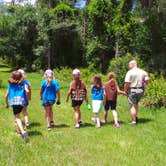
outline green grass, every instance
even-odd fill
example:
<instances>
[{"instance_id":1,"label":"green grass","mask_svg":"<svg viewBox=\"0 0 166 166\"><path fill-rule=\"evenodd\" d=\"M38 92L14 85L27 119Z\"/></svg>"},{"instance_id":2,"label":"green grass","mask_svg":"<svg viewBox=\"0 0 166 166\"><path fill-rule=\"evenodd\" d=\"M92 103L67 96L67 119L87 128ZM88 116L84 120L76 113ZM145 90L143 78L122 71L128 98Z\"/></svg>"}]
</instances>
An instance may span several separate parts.
<instances>
[{"instance_id":1,"label":"green grass","mask_svg":"<svg viewBox=\"0 0 166 166\"><path fill-rule=\"evenodd\" d=\"M7 80L10 74L8 68L0 68L0 80L3 80L4 88L0 88L0 165L4 166L31 165L38 166L53 165L64 166L68 165L95 166L93 165L102 166L100 165L109 166L162 166L166 165L166 119L165 121L166 113L164 108L156 110L157 109L147 109L140 107L139 117L141 122L135 126L131 126L128 124L130 120L129 109L126 97L119 96L118 101L118 106L117 108L121 125L120 129L113 128L112 123L113 119L110 111L109 116L109 123L103 126L99 129L95 129L95 125L91 120L92 115L94 114L86 109L85 103L81 106L82 114L82 119L84 123L83 127L78 130L74 129L74 114L70 103L65 103L65 98L71 77L70 70L66 74L66 71L56 72L55 76L59 80L61 87L62 104L59 106L54 105L54 112L55 126L51 131L47 131L44 116L43 108L41 107L41 103L39 99L39 94L40 82L42 78L42 74L36 73L27 74L28 79L31 83L32 87L32 99L28 107L29 119L32 126L28 130L30 138L30 142L25 144L21 137L20 137L15 134L14 118L11 109L4 108L4 96L7 85ZM91 75L89 76L84 79L88 84L88 89L90 86ZM102 111L100 115L102 117L103 113Z\"/></svg>"}]
</instances>

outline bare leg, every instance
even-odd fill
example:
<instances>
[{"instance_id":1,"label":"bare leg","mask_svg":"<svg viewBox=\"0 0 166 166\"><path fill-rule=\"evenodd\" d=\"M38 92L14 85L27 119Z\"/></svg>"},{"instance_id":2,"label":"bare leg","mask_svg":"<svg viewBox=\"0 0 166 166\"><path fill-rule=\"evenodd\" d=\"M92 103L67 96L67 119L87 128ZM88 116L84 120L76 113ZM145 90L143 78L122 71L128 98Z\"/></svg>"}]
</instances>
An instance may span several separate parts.
<instances>
[{"instance_id":1,"label":"bare leg","mask_svg":"<svg viewBox=\"0 0 166 166\"><path fill-rule=\"evenodd\" d=\"M96 122L96 127L98 128L102 127L100 125L100 121L98 113L95 114Z\"/></svg>"},{"instance_id":2,"label":"bare leg","mask_svg":"<svg viewBox=\"0 0 166 166\"><path fill-rule=\"evenodd\" d=\"M109 111L104 110L104 115L103 122L106 123L107 122L108 112Z\"/></svg>"},{"instance_id":3,"label":"bare leg","mask_svg":"<svg viewBox=\"0 0 166 166\"><path fill-rule=\"evenodd\" d=\"M24 107L22 110L22 112L24 116L25 122L25 126L29 126L28 115L27 111L27 107Z\"/></svg>"},{"instance_id":4,"label":"bare leg","mask_svg":"<svg viewBox=\"0 0 166 166\"><path fill-rule=\"evenodd\" d=\"M132 105L130 110L131 116L132 121L135 122L136 122L136 118L138 110L138 105Z\"/></svg>"},{"instance_id":5,"label":"bare leg","mask_svg":"<svg viewBox=\"0 0 166 166\"><path fill-rule=\"evenodd\" d=\"M46 107L44 107L45 112L46 122L47 127L50 127L50 123L51 117L50 119L51 113L50 114L51 110L50 112L50 106Z\"/></svg>"},{"instance_id":6,"label":"bare leg","mask_svg":"<svg viewBox=\"0 0 166 166\"><path fill-rule=\"evenodd\" d=\"M80 116L80 108L81 107L77 106L75 108L74 106L75 116L75 123L78 124L79 124Z\"/></svg>"},{"instance_id":7,"label":"bare leg","mask_svg":"<svg viewBox=\"0 0 166 166\"><path fill-rule=\"evenodd\" d=\"M51 105L50 110L50 120L53 121L53 110Z\"/></svg>"},{"instance_id":8,"label":"bare leg","mask_svg":"<svg viewBox=\"0 0 166 166\"><path fill-rule=\"evenodd\" d=\"M112 110L113 117L114 119L114 123L117 124L118 122L118 118L117 111L116 110Z\"/></svg>"},{"instance_id":9,"label":"bare leg","mask_svg":"<svg viewBox=\"0 0 166 166\"><path fill-rule=\"evenodd\" d=\"M25 129L24 131L23 127L19 114L16 114L15 117L19 131L22 133L20 134L24 134L25 133Z\"/></svg>"}]
</instances>

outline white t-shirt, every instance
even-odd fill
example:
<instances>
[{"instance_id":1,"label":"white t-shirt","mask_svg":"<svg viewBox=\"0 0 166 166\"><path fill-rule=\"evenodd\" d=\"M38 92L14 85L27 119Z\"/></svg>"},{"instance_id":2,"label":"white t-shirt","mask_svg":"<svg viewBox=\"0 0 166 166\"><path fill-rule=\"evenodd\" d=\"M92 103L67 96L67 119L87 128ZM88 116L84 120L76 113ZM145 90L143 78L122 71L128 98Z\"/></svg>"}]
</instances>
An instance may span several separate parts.
<instances>
[{"instance_id":1,"label":"white t-shirt","mask_svg":"<svg viewBox=\"0 0 166 166\"><path fill-rule=\"evenodd\" d=\"M145 81L149 80L149 78L147 72L146 72L143 70L139 68L135 67L133 68L127 72L125 79L125 83L126 82L130 83L129 87L139 88L143 86L143 81Z\"/></svg>"}]
</instances>

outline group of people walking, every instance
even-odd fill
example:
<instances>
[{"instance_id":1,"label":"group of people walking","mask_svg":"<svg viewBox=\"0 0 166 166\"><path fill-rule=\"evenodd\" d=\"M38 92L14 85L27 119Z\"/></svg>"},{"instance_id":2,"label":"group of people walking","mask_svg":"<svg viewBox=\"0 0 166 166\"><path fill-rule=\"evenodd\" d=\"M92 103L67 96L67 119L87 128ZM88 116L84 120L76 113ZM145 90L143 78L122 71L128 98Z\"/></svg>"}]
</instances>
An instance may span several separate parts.
<instances>
[{"instance_id":1,"label":"group of people walking","mask_svg":"<svg viewBox=\"0 0 166 166\"><path fill-rule=\"evenodd\" d=\"M137 123L138 103L141 98L143 94L145 89L145 85L149 82L149 78L147 73L143 70L138 68L135 60L129 61L129 70L126 75L124 83L124 90L120 90L115 78L115 72L108 72L108 81L103 84L99 75L95 75L93 78L93 82L91 86L92 112L93 110L94 116L92 119L96 124L96 128L101 128L101 123L106 124L107 122L108 110L111 109L114 120L114 127L119 128L118 115L116 110L117 100L117 94L128 96L128 100L131 107L130 111L131 113L131 124L134 125ZM26 80L25 73L22 69L18 69L20 70L13 71L8 81L8 88L5 97L6 105L7 109L10 105L12 107L15 118L16 123L18 128L17 133L21 135L27 143L29 139L28 134L24 127L20 118L20 114L22 111L25 118L25 127L28 127L29 125L27 110L28 102L31 98L31 87L29 81ZM45 79L41 82L40 89L40 98L45 111L46 125L48 130L51 130L54 125L53 114L53 110L52 108L56 101L57 105L61 104L60 100L61 98L60 91L60 87L59 83L55 80L53 71L49 69L45 71L44 76ZM67 103L71 97L72 106L74 110L75 122L75 128L78 129L80 128L82 124L80 108L84 100L85 100L88 105L90 104L88 98L86 85L80 77L80 72L77 68L72 71L73 79L70 84L66 99ZM104 116L102 120L99 119L99 113L102 109L104 105Z\"/></svg>"}]
</instances>

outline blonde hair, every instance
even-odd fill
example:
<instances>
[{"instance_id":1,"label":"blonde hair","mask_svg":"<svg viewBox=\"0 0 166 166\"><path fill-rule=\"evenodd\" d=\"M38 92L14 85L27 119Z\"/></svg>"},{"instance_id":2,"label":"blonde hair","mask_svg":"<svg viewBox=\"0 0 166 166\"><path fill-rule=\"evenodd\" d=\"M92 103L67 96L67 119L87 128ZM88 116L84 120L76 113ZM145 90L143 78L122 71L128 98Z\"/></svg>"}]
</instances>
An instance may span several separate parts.
<instances>
[{"instance_id":1,"label":"blonde hair","mask_svg":"<svg viewBox=\"0 0 166 166\"><path fill-rule=\"evenodd\" d=\"M47 86L50 86L52 81L54 78L54 74L52 70L49 69L45 71L44 76L47 81Z\"/></svg>"},{"instance_id":2,"label":"blonde hair","mask_svg":"<svg viewBox=\"0 0 166 166\"><path fill-rule=\"evenodd\" d=\"M107 75L109 80L113 79L114 78L115 80L115 73L113 72L109 72L108 75Z\"/></svg>"}]
</instances>

